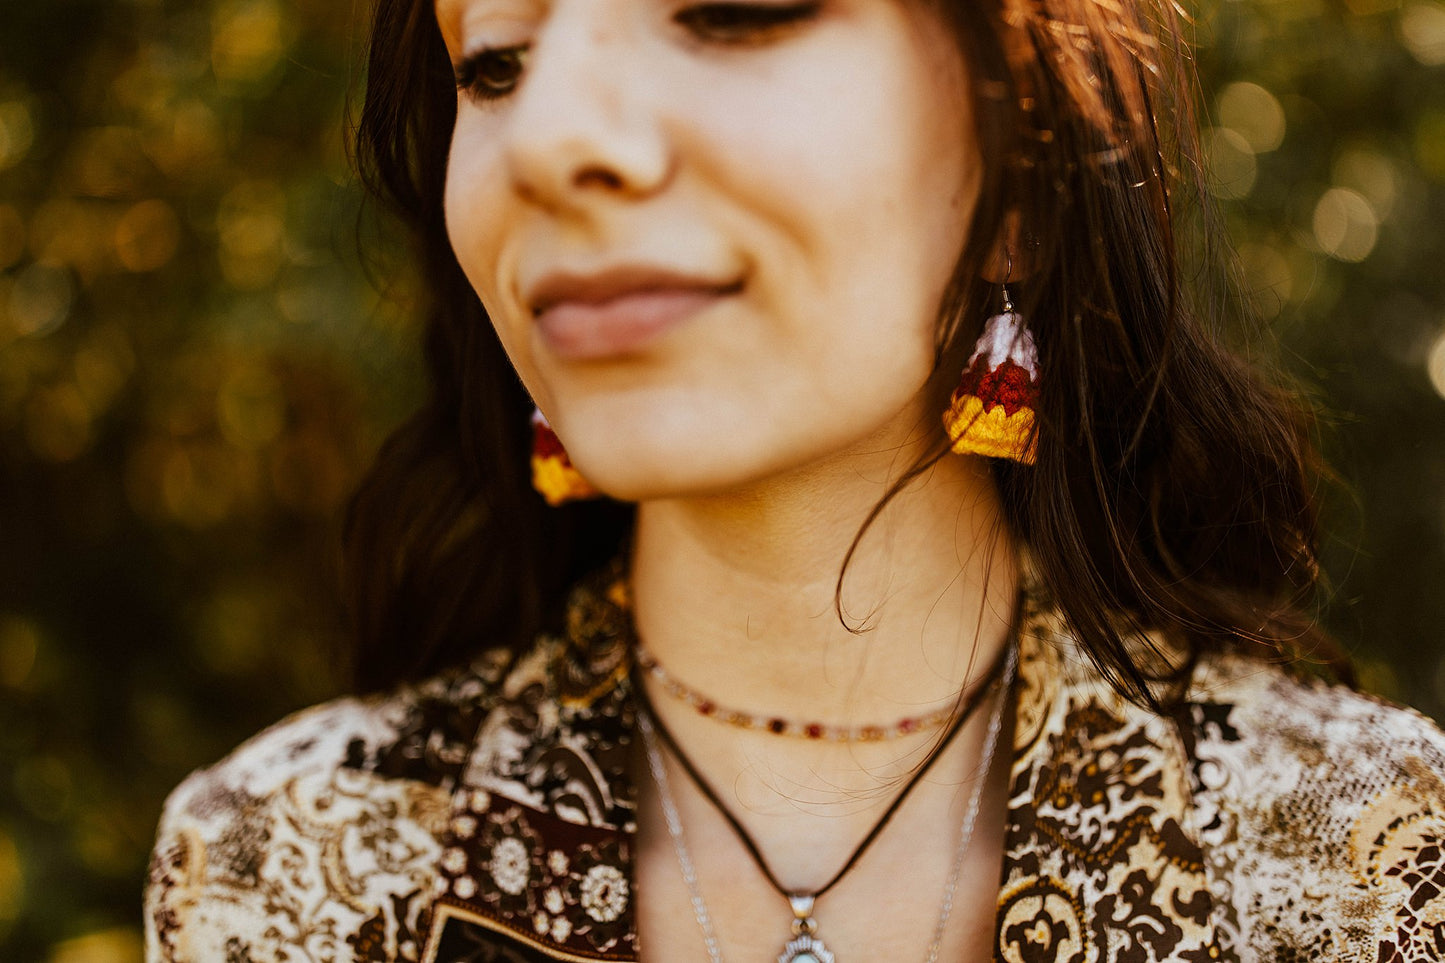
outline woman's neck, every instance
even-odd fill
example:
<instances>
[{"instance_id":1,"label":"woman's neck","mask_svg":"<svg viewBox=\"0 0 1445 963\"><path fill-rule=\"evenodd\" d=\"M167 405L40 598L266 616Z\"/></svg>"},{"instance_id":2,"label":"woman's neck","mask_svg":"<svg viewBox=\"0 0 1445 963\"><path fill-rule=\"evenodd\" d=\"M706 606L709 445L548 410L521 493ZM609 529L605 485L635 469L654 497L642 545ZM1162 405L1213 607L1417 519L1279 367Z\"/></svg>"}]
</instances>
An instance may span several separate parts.
<instances>
[{"instance_id":1,"label":"woman's neck","mask_svg":"<svg viewBox=\"0 0 1445 963\"><path fill-rule=\"evenodd\" d=\"M794 719L845 725L883 724L945 705L993 664L1006 640L1018 579L1016 560L989 471L981 460L948 456L894 497L847 557L861 528L892 482L887 467L819 469L725 497L650 502L641 506L631 562L638 635L671 674L729 706Z\"/></svg>"}]
</instances>

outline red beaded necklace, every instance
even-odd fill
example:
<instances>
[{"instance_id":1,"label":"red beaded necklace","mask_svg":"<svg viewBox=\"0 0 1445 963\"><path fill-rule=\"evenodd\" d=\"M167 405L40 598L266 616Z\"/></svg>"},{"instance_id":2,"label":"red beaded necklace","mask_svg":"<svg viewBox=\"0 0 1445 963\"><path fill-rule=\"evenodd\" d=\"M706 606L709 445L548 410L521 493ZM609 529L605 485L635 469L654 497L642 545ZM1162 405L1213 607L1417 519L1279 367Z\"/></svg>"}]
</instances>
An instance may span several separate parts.
<instances>
[{"instance_id":1,"label":"red beaded necklace","mask_svg":"<svg viewBox=\"0 0 1445 963\"><path fill-rule=\"evenodd\" d=\"M634 642L634 657L637 665L651 675L667 695L689 706L699 714L742 729L811 740L841 742L876 742L939 729L954 717L958 707L956 703L921 716L908 716L886 725L834 725L820 722L792 720L776 716L760 715L725 706L672 676L640 642Z\"/></svg>"}]
</instances>

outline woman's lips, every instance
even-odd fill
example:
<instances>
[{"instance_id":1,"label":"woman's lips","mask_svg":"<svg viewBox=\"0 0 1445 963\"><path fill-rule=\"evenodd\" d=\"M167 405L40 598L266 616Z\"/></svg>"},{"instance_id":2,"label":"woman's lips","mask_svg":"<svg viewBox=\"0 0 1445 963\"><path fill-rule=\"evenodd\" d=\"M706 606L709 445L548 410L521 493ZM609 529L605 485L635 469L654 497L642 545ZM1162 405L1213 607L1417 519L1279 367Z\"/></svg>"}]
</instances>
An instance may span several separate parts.
<instances>
[{"instance_id":1,"label":"woman's lips","mask_svg":"<svg viewBox=\"0 0 1445 963\"><path fill-rule=\"evenodd\" d=\"M570 285L574 290L542 298L533 320L550 351L561 359L574 361L597 360L635 353L668 330L713 305L736 294L741 288L741 281L725 285L676 281L640 286L597 284Z\"/></svg>"}]
</instances>

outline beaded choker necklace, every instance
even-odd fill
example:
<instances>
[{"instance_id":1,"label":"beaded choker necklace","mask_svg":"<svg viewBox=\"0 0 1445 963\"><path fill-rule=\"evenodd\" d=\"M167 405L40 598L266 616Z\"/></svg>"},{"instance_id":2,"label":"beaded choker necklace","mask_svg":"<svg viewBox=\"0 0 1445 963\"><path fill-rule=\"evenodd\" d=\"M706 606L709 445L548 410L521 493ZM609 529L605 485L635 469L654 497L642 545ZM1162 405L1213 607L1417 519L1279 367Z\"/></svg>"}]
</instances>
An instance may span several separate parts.
<instances>
[{"instance_id":1,"label":"beaded choker necklace","mask_svg":"<svg viewBox=\"0 0 1445 963\"><path fill-rule=\"evenodd\" d=\"M671 675L649 651L639 643L634 643L634 658L637 664L656 680L663 691L671 697L689 706L699 714L742 729L811 740L839 742L871 742L884 741L940 728L953 718L957 709L954 705L917 717L906 717L886 725L843 726L755 714L724 706Z\"/></svg>"},{"instance_id":2,"label":"beaded choker necklace","mask_svg":"<svg viewBox=\"0 0 1445 963\"><path fill-rule=\"evenodd\" d=\"M655 716L641 686L636 686L640 705L639 722L652 775L658 787L665 819L711 962L722 963L722 955L686 844L658 743L664 744L702 795L729 824L771 887L787 900L793 914L792 937L779 954L778 963L834 963L835 957L817 935L818 925L812 914L816 901L840 882L856 865L912 791L941 756L988 693L1001 688L985 739L984 755L967 808L964 824L946 884L943 903L926 959L928 963L937 961L964 858L969 848L983 790L991 766L1005 703L1017 663L1016 650L1011 641L999 660L968 695L957 716L928 759L916 771L836 874L816 890L793 892L782 885L750 835L684 753L663 724Z\"/></svg>"}]
</instances>

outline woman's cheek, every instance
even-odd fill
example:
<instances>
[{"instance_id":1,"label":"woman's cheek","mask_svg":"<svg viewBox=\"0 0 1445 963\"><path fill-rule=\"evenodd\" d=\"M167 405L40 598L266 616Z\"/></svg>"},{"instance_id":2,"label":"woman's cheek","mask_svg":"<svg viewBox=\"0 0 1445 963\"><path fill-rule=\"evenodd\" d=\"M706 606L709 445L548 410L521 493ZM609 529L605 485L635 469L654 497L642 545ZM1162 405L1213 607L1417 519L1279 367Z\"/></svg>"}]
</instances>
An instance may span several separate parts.
<instances>
[{"instance_id":1,"label":"woman's cheek","mask_svg":"<svg viewBox=\"0 0 1445 963\"><path fill-rule=\"evenodd\" d=\"M451 246L460 266L505 340L511 341L509 334L501 330L501 322L512 313L503 283L503 241L509 235L501 187L505 184L505 172L498 167L495 156L486 150L484 135L467 129L460 117L449 161L444 193L444 213Z\"/></svg>"}]
</instances>

